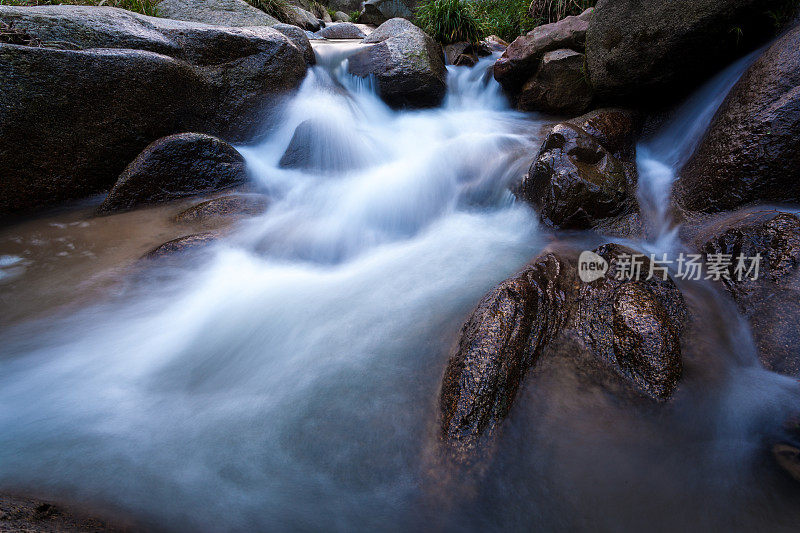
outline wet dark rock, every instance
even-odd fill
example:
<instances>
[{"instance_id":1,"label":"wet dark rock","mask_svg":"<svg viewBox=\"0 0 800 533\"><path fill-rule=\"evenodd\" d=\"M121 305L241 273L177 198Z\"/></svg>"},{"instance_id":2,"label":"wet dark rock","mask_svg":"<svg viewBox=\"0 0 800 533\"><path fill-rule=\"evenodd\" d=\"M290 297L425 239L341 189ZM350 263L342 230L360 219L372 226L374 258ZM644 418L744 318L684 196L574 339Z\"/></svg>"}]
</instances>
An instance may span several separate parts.
<instances>
[{"instance_id":1,"label":"wet dark rock","mask_svg":"<svg viewBox=\"0 0 800 533\"><path fill-rule=\"evenodd\" d=\"M773 456L779 466L785 471L795 480L800 482L800 448L789 444L780 443L774 445L771 450Z\"/></svg>"},{"instance_id":2,"label":"wet dark rock","mask_svg":"<svg viewBox=\"0 0 800 533\"><path fill-rule=\"evenodd\" d=\"M99 215L117 211L128 210L140 205L166 202L184 197L217 190L247 181L247 172L244 159L238 151L226 142L209 135L193 133L185 133L166 137L151 144L124 170L104 201L98 209Z\"/></svg>"},{"instance_id":3,"label":"wet dark rock","mask_svg":"<svg viewBox=\"0 0 800 533\"><path fill-rule=\"evenodd\" d=\"M769 209L755 209L721 216L711 221L700 231L695 240L696 247L705 254L727 254L731 262L727 276L722 282L733 298L744 317L750 322L761 362L767 369L794 377L800 377L800 332L795 321L800 314L800 218L796 214ZM761 255L757 280L745 270L736 271L739 256L749 258ZM750 261L746 261L745 268L750 267Z\"/></svg>"},{"instance_id":4,"label":"wet dark rock","mask_svg":"<svg viewBox=\"0 0 800 533\"><path fill-rule=\"evenodd\" d=\"M329 121L321 119L309 119L298 125L288 146L279 163L279 167L326 173L333 173L360 168L364 162L364 145L355 143L352 136L344 135L332 125Z\"/></svg>"},{"instance_id":5,"label":"wet dark rock","mask_svg":"<svg viewBox=\"0 0 800 533\"><path fill-rule=\"evenodd\" d=\"M291 42L302 52L307 65L312 65L316 64L316 57L307 34L306 31L296 26L289 24L279 23L281 24L274 24L272 27L280 32L290 39Z\"/></svg>"},{"instance_id":6,"label":"wet dark rock","mask_svg":"<svg viewBox=\"0 0 800 533\"><path fill-rule=\"evenodd\" d=\"M175 216L175 221L181 223L214 223L244 216L255 216L265 212L270 203L269 198L258 194L236 194L223 196L202 202L183 211Z\"/></svg>"},{"instance_id":7,"label":"wet dark rock","mask_svg":"<svg viewBox=\"0 0 800 533\"><path fill-rule=\"evenodd\" d=\"M474 66L478 61L479 47L467 42L459 42L444 46L445 59L447 63L457 66Z\"/></svg>"},{"instance_id":8,"label":"wet dark rock","mask_svg":"<svg viewBox=\"0 0 800 533\"><path fill-rule=\"evenodd\" d=\"M146 260L156 260L169 258L199 251L211 244L220 237L220 233L216 232L205 232L182 237L166 242L152 250L142 257Z\"/></svg>"},{"instance_id":9,"label":"wet dark rock","mask_svg":"<svg viewBox=\"0 0 800 533\"><path fill-rule=\"evenodd\" d=\"M161 0L158 4L158 15L165 18L231 27L242 26L271 26L278 23L277 19L241 0Z\"/></svg>"},{"instance_id":10,"label":"wet dark rock","mask_svg":"<svg viewBox=\"0 0 800 533\"><path fill-rule=\"evenodd\" d=\"M671 1L613 0L599 0L586 35L587 64L591 83L598 98L604 101L630 104L634 99L646 104L663 105L667 101L678 99L733 59L762 42L773 33L773 25L767 14L781 4L783 0L675 0Z\"/></svg>"},{"instance_id":11,"label":"wet dark rock","mask_svg":"<svg viewBox=\"0 0 800 533\"><path fill-rule=\"evenodd\" d=\"M380 96L388 104L394 108L420 108L437 106L443 101L446 91L446 71L442 49L434 40L406 19L392 19L379 27L362 42L373 45L357 52L349 57L348 68L350 73L360 77L374 76Z\"/></svg>"},{"instance_id":12,"label":"wet dark rock","mask_svg":"<svg viewBox=\"0 0 800 533\"><path fill-rule=\"evenodd\" d=\"M122 532L135 530L132 523L119 519L115 521L96 517L84 511L33 498L0 494L0 531L8 532L53 533Z\"/></svg>"},{"instance_id":13,"label":"wet dark rock","mask_svg":"<svg viewBox=\"0 0 800 533\"><path fill-rule=\"evenodd\" d=\"M476 458L509 412L526 373L555 351L570 359L576 371L595 383L619 383L610 391L644 401L662 402L670 398L682 373L681 336L688 321L688 312L683 297L671 279L616 280L615 275L620 255L634 251L614 244L602 246L594 251L610 265L605 276L590 283L579 281L575 259L563 253L548 253L494 289L482 299L462 329L457 347L448 364L443 380L440 399L441 435L452 458L461 463L469 463ZM566 353L561 348L568 343L579 348ZM644 269L650 268L646 258Z\"/></svg>"},{"instance_id":14,"label":"wet dark rock","mask_svg":"<svg viewBox=\"0 0 800 533\"><path fill-rule=\"evenodd\" d=\"M506 92L515 97L524 84L534 76L540 67L543 58L547 52L564 49L572 50L579 53L583 53L585 49L585 37L591 15L591 9L578 16L570 16L556 23L539 26L529 33L514 40L505 50L494 66L494 77L502 85Z\"/></svg>"},{"instance_id":15,"label":"wet dark rock","mask_svg":"<svg viewBox=\"0 0 800 533\"><path fill-rule=\"evenodd\" d=\"M732 90L719 110L697 151L681 172L675 187L675 202L684 210L710 212L723 211L754 202L800 202L800 70L800 26L796 26L769 48L747 71Z\"/></svg>"},{"instance_id":16,"label":"wet dark rock","mask_svg":"<svg viewBox=\"0 0 800 533\"><path fill-rule=\"evenodd\" d=\"M483 50L478 55L489 55L495 52L504 52L510 44L496 35L490 35L478 43L479 50Z\"/></svg>"},{"instance_id":17,"label":"wet dark rock","mask_svg":"<svg viewBox=\"0 0 800 533\"><path fill-rule=\"evenodd\" d=\"M302 83L307 68L301 51L280 32L268 27L230 28L146 17L115 8L68 6L15 7L0 6L0 21L17 27L48 46L19 46L0 43L0 162L4 179L0 180L0 214L18 213L92 195L108 189L130 161L154 140L179 132L194 131L215 135L233 142L249 142L263 130L264 113Z\"/></svg>"},{"instance_id":18,"label":"wet dark rock","mask_svg":"<svg viewBox=\"0 0 800 533\"><path fill-rule=\"evenodd\" d=\"M555 126L546 138L538 155L516 193L519 197L535 206L546 223L563 228L591 228L606 219L636 212L637 208L635 198L636 180L635 169L631 159L624 159L619 156L624 153L630 154L630 148L619 150L623 145L604 139L618 149L616 156L582 128L572 123L562 123ZM596 116L584 121L575 121L590 128L601 120Z\"/></svg>"},{"instance_id":19,"label":"wet dark rock","mask_svg":"<svg viewBox=\"0 0 800 533\"><path fill-rule=\"evenodd\" d=\"M517 108L526 111L540 111L548 113L563 115L574 115L583 113L589 109L592 102L592 92L585 75L584 64L585 58L583 54L569 49L560 49L545 53L535 73L521 88L517 97Z\"/></svg>"},{"instance_id":20,"label":"wet dark rock","mask_svg":"<svg viewBox=\"0 0 800 533\"><path fill-rule=\"evenodd\" d=\"M327 39L364 39L367 35L356 25L349 22L343 22L329 25L317 32L317 36Z\"/></svg>"}]
</instances>

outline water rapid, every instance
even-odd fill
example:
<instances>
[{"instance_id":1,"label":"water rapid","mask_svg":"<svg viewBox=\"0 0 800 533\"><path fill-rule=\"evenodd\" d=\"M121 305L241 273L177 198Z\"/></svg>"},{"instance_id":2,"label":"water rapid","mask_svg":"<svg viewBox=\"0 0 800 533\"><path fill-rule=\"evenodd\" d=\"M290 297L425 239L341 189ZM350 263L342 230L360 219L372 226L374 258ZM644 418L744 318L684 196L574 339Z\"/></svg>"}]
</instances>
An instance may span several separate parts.
<instances>
[{"instance_id":1,"label":"water rapid","mask_svg":"<svg viewBox=\"0 0 800 533\"><path fill-rule=\"evenodd\" d=\"M451 346L465 317L484 292L525 264L553 239L527 207L514 202L506 187L525 172L552 120L510 110L489 72L494 58L484 58L475 68L449 67L447 100L440 109L395 112L384 105L369 82L346 75L346 58L359 44L315 44L318 62L288 106L266 120L272 128L262 144L241 148L257 186L273 199L268 212L244 222L200 262L120 288L112 298L0 328L0 489L36 491L106 504L133 515L149 528L183 531L410 529L475 530L669 529L764 524L787 529L800 518L797 501L772 490L779 481L754 477L761 437L797 399L796 383L758 369L751 340L732 306L704 285L686 288L686 294L708 312L709 353L688 355L685 381L672 407L643 419L588 396L568 380L546 384L548 404L533 390L522 391L492 470L470 498L445 509L431 507L425 490L426 456L435 434L437 389ZM694 96L656 136L640 145L641 195L669 231L663 210L675 171L695 146L724 94L744 69L739 62ZM303 140L294 165L284 159L296 138ZM716 375L713 386L699 376Z\"/></svg>"}]
</instances>

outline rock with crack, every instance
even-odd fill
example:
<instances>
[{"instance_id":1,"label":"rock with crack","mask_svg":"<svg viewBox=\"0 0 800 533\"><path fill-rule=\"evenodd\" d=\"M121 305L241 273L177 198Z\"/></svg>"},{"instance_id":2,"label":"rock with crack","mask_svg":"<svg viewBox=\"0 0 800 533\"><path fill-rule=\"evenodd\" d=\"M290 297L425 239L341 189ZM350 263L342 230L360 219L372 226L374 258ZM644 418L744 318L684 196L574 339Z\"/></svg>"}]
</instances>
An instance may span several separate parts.
<instances>
[{"instance_id":1,"label":"rock with crack","mask_svg":"<svg viewBox=\"0 0 800 533\"><path fill-rule=\"evenodd\" d=\"M633 250L614 244L601 246L594 252L608 263L610 269L604 276L590 283L580 282L575 259L562 253L548 253L494 289L483 298L462 329L456 350L451 357L444 375L440 394L441 436L446 455L458 464L469 465L483 457L504 419L508 415L528 371L562 345L573 346L568 352L559 351L588 380L609 386L609 392L637 401L665 402L676 388L682 372L681 337L688 320L688 312L682 295L671 279L618 280L614 275L619 261Z\"/></svg>"},{"instance_id":2,"label":"rock with crack","mask_svg":"<svg viewBox=\"0 0 800 533\"><path fill-rule=\"evenodd\" d=\"M796 378L800 378L800 334L796 325L796 317L800 315L800 218L796 213L756 208L719 216L705 224L695 237L695 247L704 254L706 259L713 256L725 261L727 266L721 281L751 326L761 362L767 369Z\"/></svg>"}]
</instances>

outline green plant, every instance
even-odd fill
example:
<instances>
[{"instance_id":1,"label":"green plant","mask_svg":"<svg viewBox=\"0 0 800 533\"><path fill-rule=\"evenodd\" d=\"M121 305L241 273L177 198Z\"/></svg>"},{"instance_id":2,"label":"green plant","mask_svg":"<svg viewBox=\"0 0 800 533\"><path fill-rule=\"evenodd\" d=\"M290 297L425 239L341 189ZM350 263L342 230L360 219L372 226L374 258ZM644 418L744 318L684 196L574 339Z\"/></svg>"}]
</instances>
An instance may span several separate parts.
<instances>
[{"instance_id":1,"label":"green plant","mask_svg":"<svg viewBox=\"0 0 800 533\"><path fill-rule=\"evenodd\" d=\"M529 0L478 0L475 4L475 9L483 27L484 35L496 35L507 41L511 42L518 36L528 32L538 25L539 21L530 14L529 9L530 5Z\"/></svg>"},{"instance_id":2,"label":"green plant","mask_svg":"<svg viewBox=\"0 0 800 533\"><path fill-rule=\"evenodd\" d=\"M780 31L797 15L800 10L800 0L786 0L772 10L766 12L767 16L772 20L776 32Z\"/></svg>"},{"instance_id":3,"label":"green plant","mask_svg":"<svg viewBox=\"0 0 800 533\"><path fill-rule=\"evenodd\" d=\"M358 11L354 11L349 14L349 21L353 23L357 23L360 17L361 13Z\"/></svg>"},{"instance_id":4,"label":"green plant","mask_svg":"<svg viewBox=\"0 0 800 533\"><path fill-rule=\"evenodd\" d=\"M332 8L327 8L327 12L331 19L334 19L336 14L336 10Z\"/></svg>"},{"instance_id":5,"label":"green plant","mask_svg":"<svg viewBox=\"0 0 800 533\"><path fill-rule=\"evenodd\" d=\"M432 37L443 44L448 44L461 41L476 42L482 37L484 30L482 23L476 12L475 8L465 0L427 0L417 9L415 22Z\"/></svg>"},{"instance_id":6,"label":"green plant","mask_svg":"<svg viewBox=\"0 0 800 533\"><path fill-rule=\"evenodd\" d=\"M532 0L529 9L529 14L543 24L560 21L567 16L580 14L587 9L594 6L597 0Z\"/></svg>"}]
</instances>

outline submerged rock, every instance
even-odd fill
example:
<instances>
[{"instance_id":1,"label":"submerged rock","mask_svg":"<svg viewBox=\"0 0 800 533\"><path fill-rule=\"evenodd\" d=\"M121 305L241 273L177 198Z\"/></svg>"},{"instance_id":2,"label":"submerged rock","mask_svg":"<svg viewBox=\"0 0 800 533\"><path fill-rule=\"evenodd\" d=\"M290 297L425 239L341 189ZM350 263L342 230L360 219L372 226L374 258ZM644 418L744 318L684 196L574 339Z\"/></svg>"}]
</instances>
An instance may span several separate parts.
<instances>
[{"instance_id":1,"label":"submerged rock","mask_svg":"<svg viewBox=\"0 0 800 533\"><path fill-rule=\"evenodd\" d=\"M659 402L667 400L676 388L682 371L680 339L689 317L683 297L671 279L617 280L615 274L620 256L634 252L618 245L605 245L594 251L610 266L607 273L591 283L580 282L574 258L550 252L498 286L483 298L462 329L457 347L450 359L443 379L440 400L442 438L452 459L465 464L475 459L511 409L521 383L529 369L558 354L586 379L595 383L608 384L609 393L643 401L647 398ZM644 268L650 267L646 258Z\"/></svg>"},{"instance_id":2,"label":"submerged rock","mask_svg":"<svg viewBox=\"0 0 800 533\"><path fill-rule=\"evenodd\" d=\"M263 130L264 112L300 85L307 69L302 52L285 35L269 27L229 28L147 17L116 8L68 6L17 7L0 6L0 21L21 29L49 48L0 44L0 136L3 144L0 155L3 178L0 182L0 214L19 213L108 190L128 163L152 141L174 133L193 131L216 135L233 142L250 141Z\"/></svg>"},{"instance_id":3,"label":"submerged rock","mask_svg":"<svg viewBox=\"0 0 800 533\"><path fill-rule=\"evenodd\" d=\"M718 111L705 137L694 155L681 172L674 193L676 205L690 211L714 212L735 208L752 202L800 202L800 70L800 24L777 41L750 67L732 90Z\"/></svg>"},{"instance_id":4,"label":"submerged rock","mask_svg":"<svg viewBox=\"0 0 800 533\"><path fill-rule=\"evenodd\" d=\"M160 0L157 7L159 16L171 19L196 22L229 27L246 26L271 26L278 23L277 19L254 7L243 0Z\"/></svg>"},{"instance_id":5,"label":"submerged rock","mask_svg":"<svg viewBox=\"0 0 800 533\"><path fill-rule=\"evenodd\" d=\"M420 108L437 106L443 101L446 91L446 71L442 49L435 41L412 23L404 19L392 19L379 27L362 42L373 45L357 52L349 57L348 68L350 73L360 77L373 76L377 84L378 93L385 102L395 108Z\"/></svg>"},{"instance_id":6,"label":"submerged rock","mask_svg":"<svg viewBox=\"0 0 800 533\"><path fill-rule=\"evenodd\" d=\"M774 30L768 12L781 4L784 0L676 0L670 1L648 0L599 0L586 35L587 65L592 88L601 100L629 105L633 99L645 104L660 105L680 97L736 57L769 37Z\"/></svg>"},{"instance_id":7,"label":"submerged rock","mask_svg":"<svg viewBox=\"0 0 800 533\"><path fill-rule=\"evenodd\" d=\"M638 122L631 112L614 109L603 109L555 126L547 136L527 175L515 194L538 209L543 221L554 226L567 229L586 229L612 218L634 214L639 210L636 201L635 141L638 134Z\"/></svg>"},{"instance_id":8,"label":"submerged rock","mask_svg":"<svg viewBox=\"0 0 800 533\"><path fill-rule=\"evenodd\" d=\"M318 36L326 39L364 39L367 35L356 25L349 22L342 22L327 26L318 32L317 33Z\"/></svg>"},{"instance_id":9,"label":"submerged rock","mask_svg":"<svg viewBox=\"0 0 800 533\"><path fill-rule=\"evenodd\" d=\"M164 259L181 255L190 252L195 252L209 245L218 239L222 235L218 232L206 232L186 236L171 240L157 247L144 255L141 259L150 260L155 260Z\"/></svg>"},{"instance_id":10,"label":"submerged rock","mask_svg":"<svg viewBox=\"0 0 800 533\"><path fill-rule=\"evenodd\" d=\"M185 133L166 137L151 144L125 169L98 210L99 214L130 209L140 205L164 202L184 197L217 190L247 181L247 173L244 159L238 151L226 142L209 135L193 133Z\"/></svg>"},{"instance_id":11,"label":"submerged rock","mask_svg":"<svg viewBox=\"0 0 800 533\"><path fill-rule=\"evenodd\" d=\"M722 282L733 298L742 314L750 322L761 362L767 369L794 377L800 377L800 333L796 325L796 317L800 316L800 218L797 214L769 209L756 209L722 216L708 223L695 238L695 246L707 256L720 253L730 263ZM748 272L753 263L747 259L743 265L745 270L737 271L740 256L751 258L760 255L757 272Z\"/></svg>"},{"instance_id":12,"label":"submerged rock","mask_svg":"<svg viewBox=\"0 0 800 533\"><path fill-rule=\"evenodd\" d=\"M364 164L363 144L357 144L356 139L339 130L327 120L321 119L309 119L298 125L288 146L279 163L279 167L298 169L323 173L332 173L360 168Z\"/></svg>"},{"instance_id":13,"label":"submerged rock","mask_svg":"<svg viewBox=\"0 0 800 533\"><path fill-rule=\"evenodd\" d=\"M202 202L183 211L175 216L175 221L181 223L213 223L243 216L255 216L265 212L270 203L269 197L257 194L236 194L223 196Z\"/></svg>"}]
</instances>

